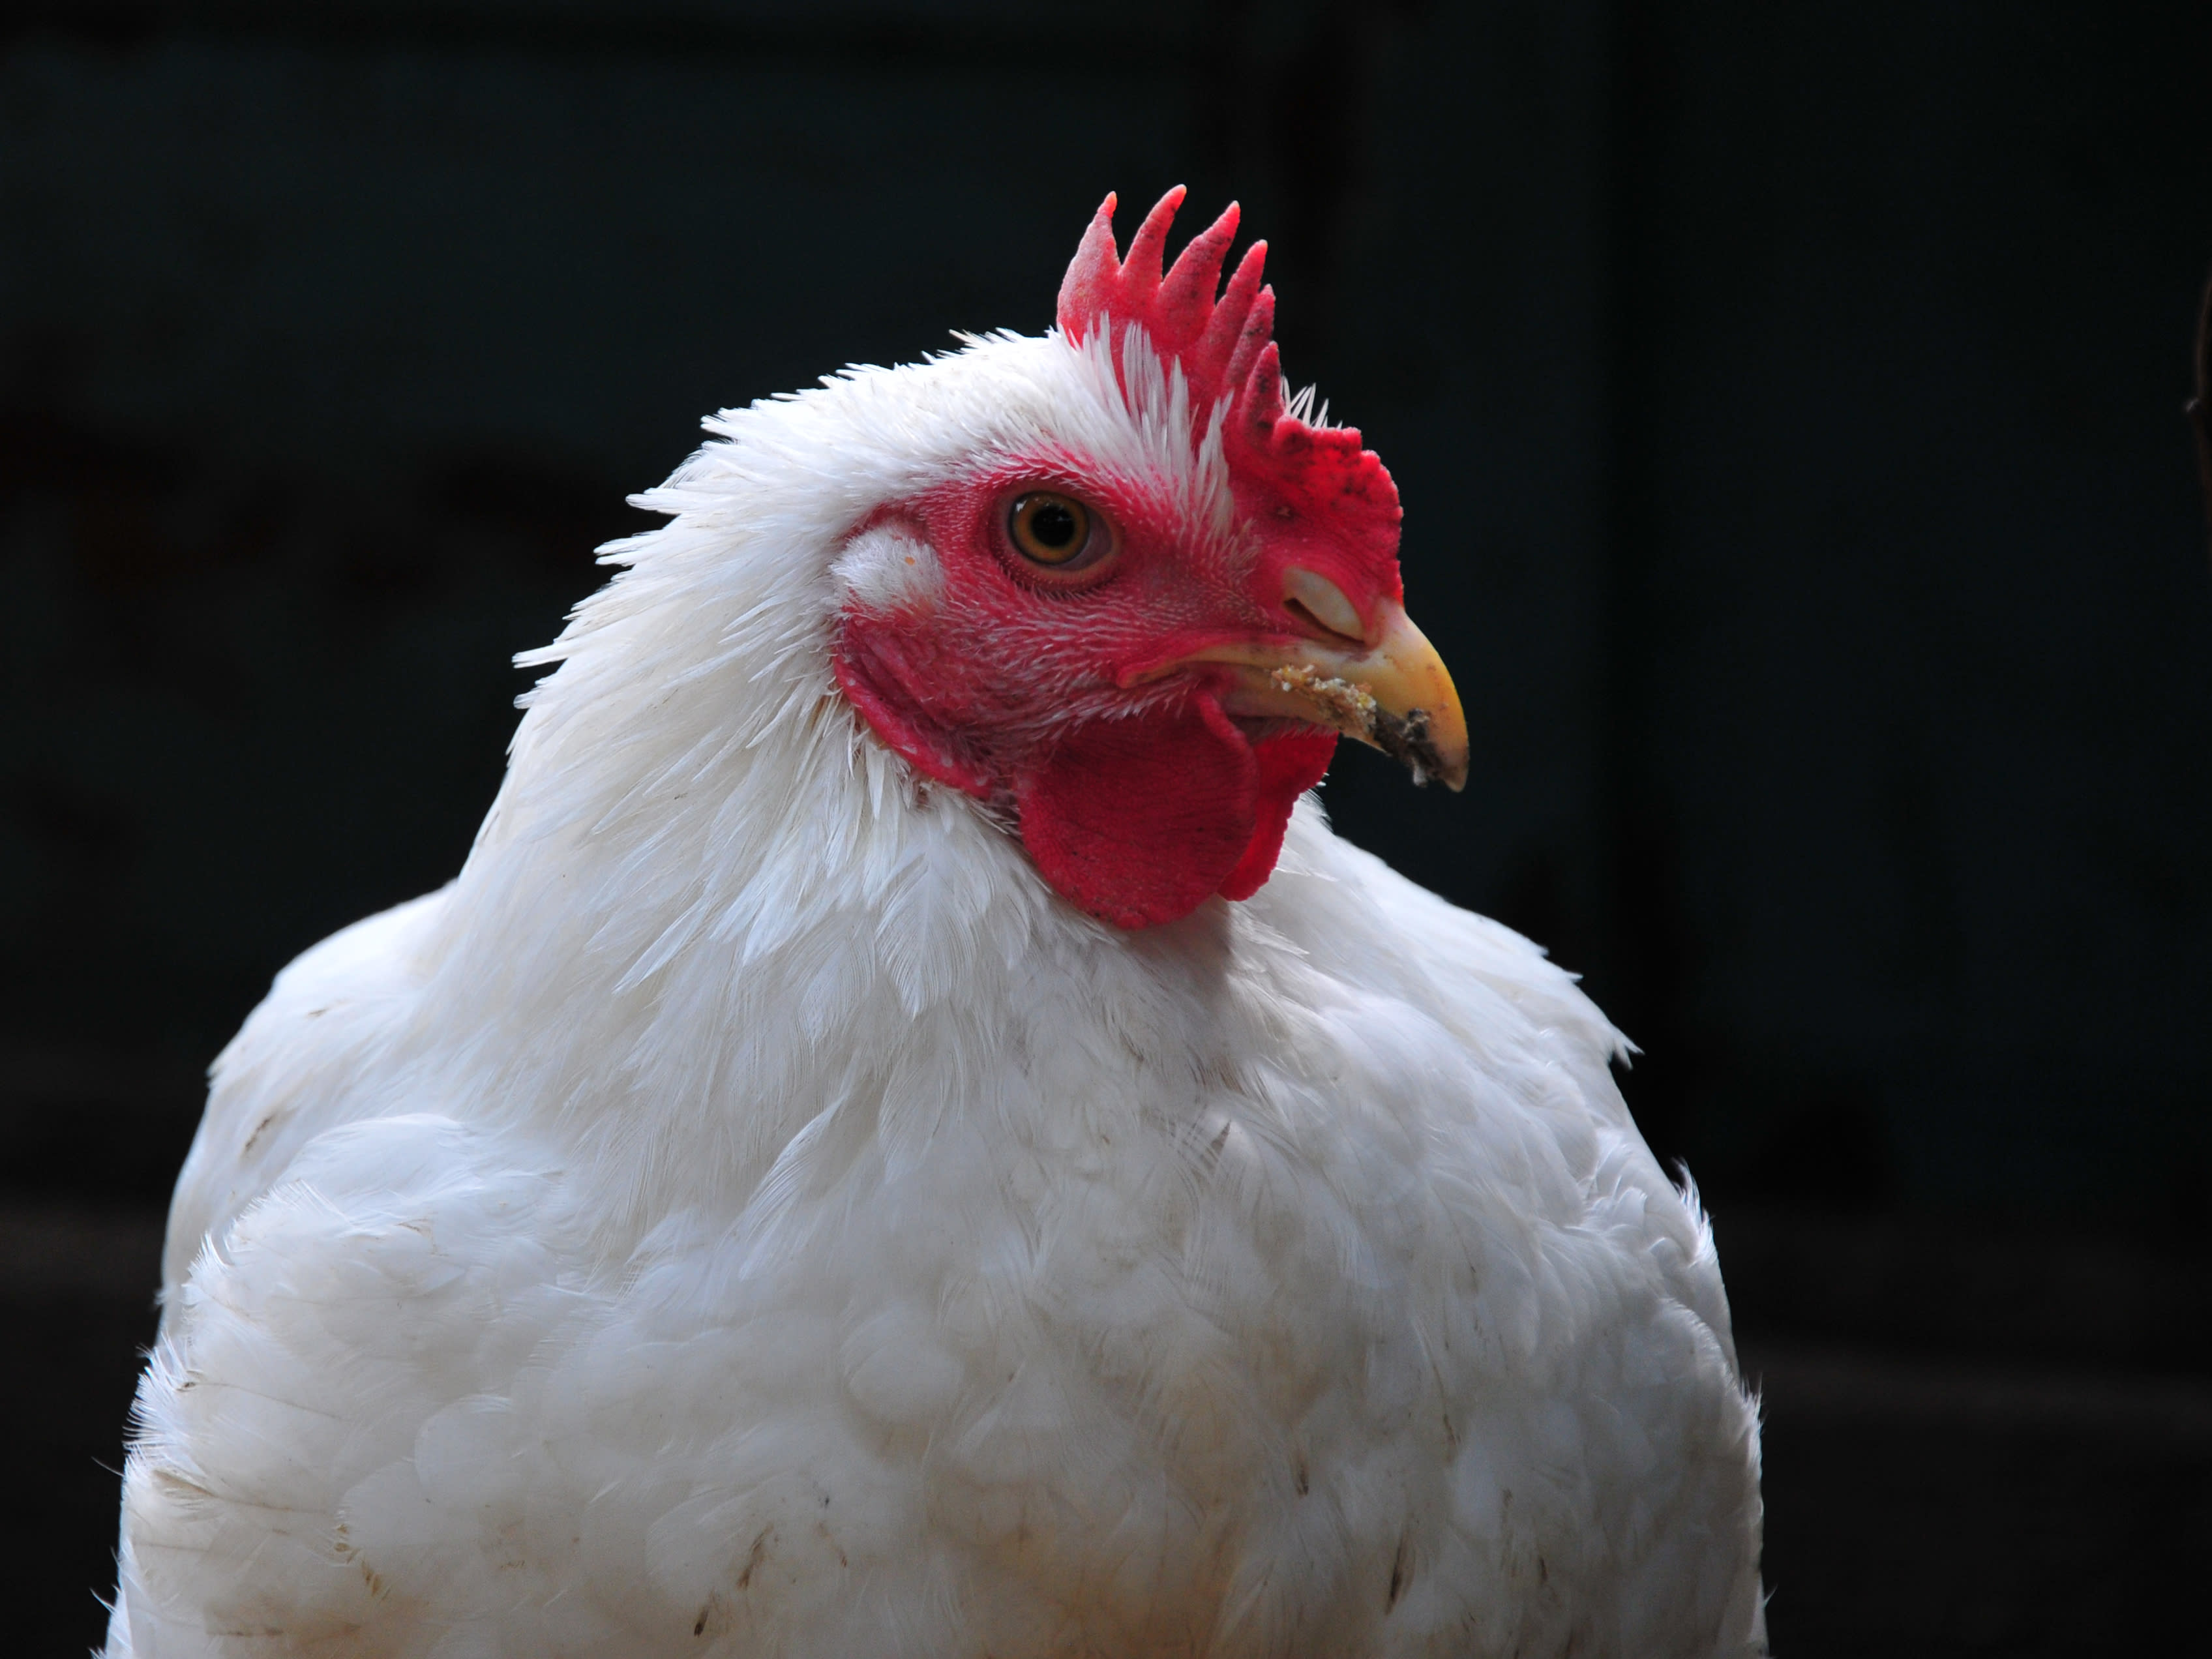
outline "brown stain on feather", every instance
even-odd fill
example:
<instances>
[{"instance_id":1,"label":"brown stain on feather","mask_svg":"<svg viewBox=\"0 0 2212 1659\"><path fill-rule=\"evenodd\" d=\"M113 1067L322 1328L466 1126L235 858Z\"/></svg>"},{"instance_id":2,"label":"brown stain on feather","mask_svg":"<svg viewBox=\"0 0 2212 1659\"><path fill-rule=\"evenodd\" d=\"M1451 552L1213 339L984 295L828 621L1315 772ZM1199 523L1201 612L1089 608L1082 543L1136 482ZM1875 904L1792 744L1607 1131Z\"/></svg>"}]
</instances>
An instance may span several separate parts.
<instances>
[{"instance_id":1,"label":"brown stain on feather","mask_svg":"<svg viewBox=\"0 0 2212 1659\"><path fill-rule=\"evenodd\" d=\"M1394 1608L1401 1596L1410 1576L1407 1571L1407 1559L1409 1547L1409 1534L1402 1530L1394 1558L1386 1599L1386 1614Z\"/></svg>"},{"instance_id":2,"label":"brown stain on feather","mask_svg":"<svg viewBox=\"0 0 2212 1659\"><path fill-rule=\"evenodd\" d=\"M747 1589L756 1571L766 1558L768 1541L775 1529L772 1524L763 1528L753 1541L746 1561L736 1580L736 1588L741 1590Z\"/></svg>"}]
</instances>

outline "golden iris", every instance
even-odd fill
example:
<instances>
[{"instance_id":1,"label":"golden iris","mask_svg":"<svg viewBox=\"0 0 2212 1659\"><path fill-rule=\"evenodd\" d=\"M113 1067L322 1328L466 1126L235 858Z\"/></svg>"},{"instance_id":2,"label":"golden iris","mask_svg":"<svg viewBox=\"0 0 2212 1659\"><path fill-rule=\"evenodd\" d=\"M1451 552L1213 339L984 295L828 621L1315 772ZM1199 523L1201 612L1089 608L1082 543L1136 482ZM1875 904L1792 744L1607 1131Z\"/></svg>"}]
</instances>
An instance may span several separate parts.
<instances>
[{"instance_id":1,"label":"golden iris","mask_svg":"<svg viewBox=\"0 0 2212 1659\"><path fill-rule=\"evenodd\" d=\"M1009 533L1017 550L1026 558L1041 565L1060 568L1074 562L1088 550L1093 538L1093 515L1081 502L1055 492L1033 490L1020 496L1013 504L1009 519Z\"/></svg>"}]
</instances>

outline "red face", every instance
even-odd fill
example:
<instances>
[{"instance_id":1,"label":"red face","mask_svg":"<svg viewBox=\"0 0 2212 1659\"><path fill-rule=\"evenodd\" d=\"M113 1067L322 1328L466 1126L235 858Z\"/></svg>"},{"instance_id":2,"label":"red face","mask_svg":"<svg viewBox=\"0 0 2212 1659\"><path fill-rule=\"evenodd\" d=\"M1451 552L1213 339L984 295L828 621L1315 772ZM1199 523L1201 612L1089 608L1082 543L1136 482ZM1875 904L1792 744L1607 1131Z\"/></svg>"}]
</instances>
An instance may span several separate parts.
<instances>
[{"instance_id":1,"label":"red face","mask_svg":"<svg viewBox=\"0 0 2212 1659\"><path fill-rule=\"evenodd\" d=\"M1086 912L1125 928L1156 925L1185 915L1213 894L1248 897L1271 873L1295 799L1319 781L1351 716L1309 689L1280 683L1302 674L1359 690L1339 671L1352 664L1370 681L1392 671L1373 651L1403 618L1395 565L1344 546L1255 480L1236 483L1236 526L1225 532L1183 522L1163 494L1097 482L1066 459L1042 454L952 483L878 515L860 533L901 532L933 550L939 577L885 605L855 599L844 613L835 653L838 681L879 735L927 775L1011 810L1029 855L1056 891Z\"/></svg>"},{"instance_id":2,"label":"red face","mask_svg":"<svg viewBox=\"0 0 2212 1659\"><path fill-rule=\"evenodd\" d=\"M1215 894L1246 898L1270 875L1296 799L1322 777L1340 732L1369 741L1457 788L1466 775L1466 730L1449 675L1400 605L1397 496L1386 471L1351 429L1312 425L1285 405L1258 243L1215 295L1237 219L1231 207L1163 271L1164 243L1183 192L1178 187L1152 210L1123 260L1115 251L1110 195L1085 236L1060 294L1060 337L1074 349L1103 347L1124 392L1146 365L1131 351L1163 353L1188 391L1194 449L1204 428L1226 476L1227 504L1187 479L1132 483L1065 452L1018 456L882 513L859 534L891 562L911 557L916 579L855 581L835 647L838 682L879 735L926 774L1009 811L1037 868L1060 895L1092 915L1131 929L1177 920Z\"/></svg>"}]
</instances>

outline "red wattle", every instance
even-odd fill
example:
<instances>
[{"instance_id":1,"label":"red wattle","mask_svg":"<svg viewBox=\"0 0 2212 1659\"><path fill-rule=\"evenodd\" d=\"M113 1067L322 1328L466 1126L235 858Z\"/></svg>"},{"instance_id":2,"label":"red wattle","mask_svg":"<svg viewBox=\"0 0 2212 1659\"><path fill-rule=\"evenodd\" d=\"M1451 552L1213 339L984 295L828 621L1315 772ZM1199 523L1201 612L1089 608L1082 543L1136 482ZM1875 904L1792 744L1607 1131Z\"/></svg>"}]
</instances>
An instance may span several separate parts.
<instances>
[{"instance_id":1,"label":"red wattle","mask_svg":"<svg viewBox=\"0 0 2212 1659\"><path fill-rule=\"evenodd\" d=\"M1338 738L1336 732L1319 728L1313 728L1269 739L1256 746L1256 826L1239 863L1220 884L1219 891L1229 900L1249 898L1268 879L1279 858L1288 821L1298 797L1321 781L1332 759Z\"/></svg>"},{"instance_id":2,"label":"red wattle","mask_svg":"<svg viewBox=\"0 0 2212 1659\"><path fill-rule=\"evenodd\" d=\"M1073 730L1039 765L1015 782L1022 840L1042 875L1064 897L1094 916L1127 929L1158 925L1188 914L1213 893L1237 865L1255 833L1257 765L1251 749L1212 698L1200 696L1173 714L1091 721Z\"/></svg>"},{"instance_id":3,"label":"red wattle","mask_svg":"<svg viewBox=\"0 0 2212 1659\"><path fill-rule=\"evenodd\" d=\"M1319 780L1334 748L1334 732L1278 738L1254 748L1211 697L1200 696L1176 712L1151 717L1092 721L1077 729L1016 787L1024 846L1054 889L1085 912L1125 929L1158 926L1187 915L1218 891L1233 899L1250 896L1271 873L1296 797Z\"/></svg>"}]
</instances>

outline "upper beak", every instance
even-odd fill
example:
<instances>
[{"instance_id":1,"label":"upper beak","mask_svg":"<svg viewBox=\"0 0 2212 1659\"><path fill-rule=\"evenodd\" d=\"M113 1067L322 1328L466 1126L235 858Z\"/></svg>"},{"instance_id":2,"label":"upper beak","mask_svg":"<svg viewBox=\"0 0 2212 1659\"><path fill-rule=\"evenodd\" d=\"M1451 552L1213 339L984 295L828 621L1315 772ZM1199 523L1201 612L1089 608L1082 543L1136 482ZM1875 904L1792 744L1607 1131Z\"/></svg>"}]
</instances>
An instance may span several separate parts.
<instances>
[{"instance_id":1,"label":"upper beak","mask_svg":"<svg viewBox=\"0 0 2212 1659\"><path fill-rule=\"evenodd\" d=\"M1463 712L1450 676L1433 647L1398 604L1383 605L1364 643L1346 639L1342 647L1310 639L1227 643L1202 649L1170 666L1194 662L1218 662L1237 669L1238 683L1223 705L1233 715L1289 718L1330 726L1407 764L1418 784L1435 776L1457 793L1467 781L1469 747Z\"/></svg>"}]
</instances>

